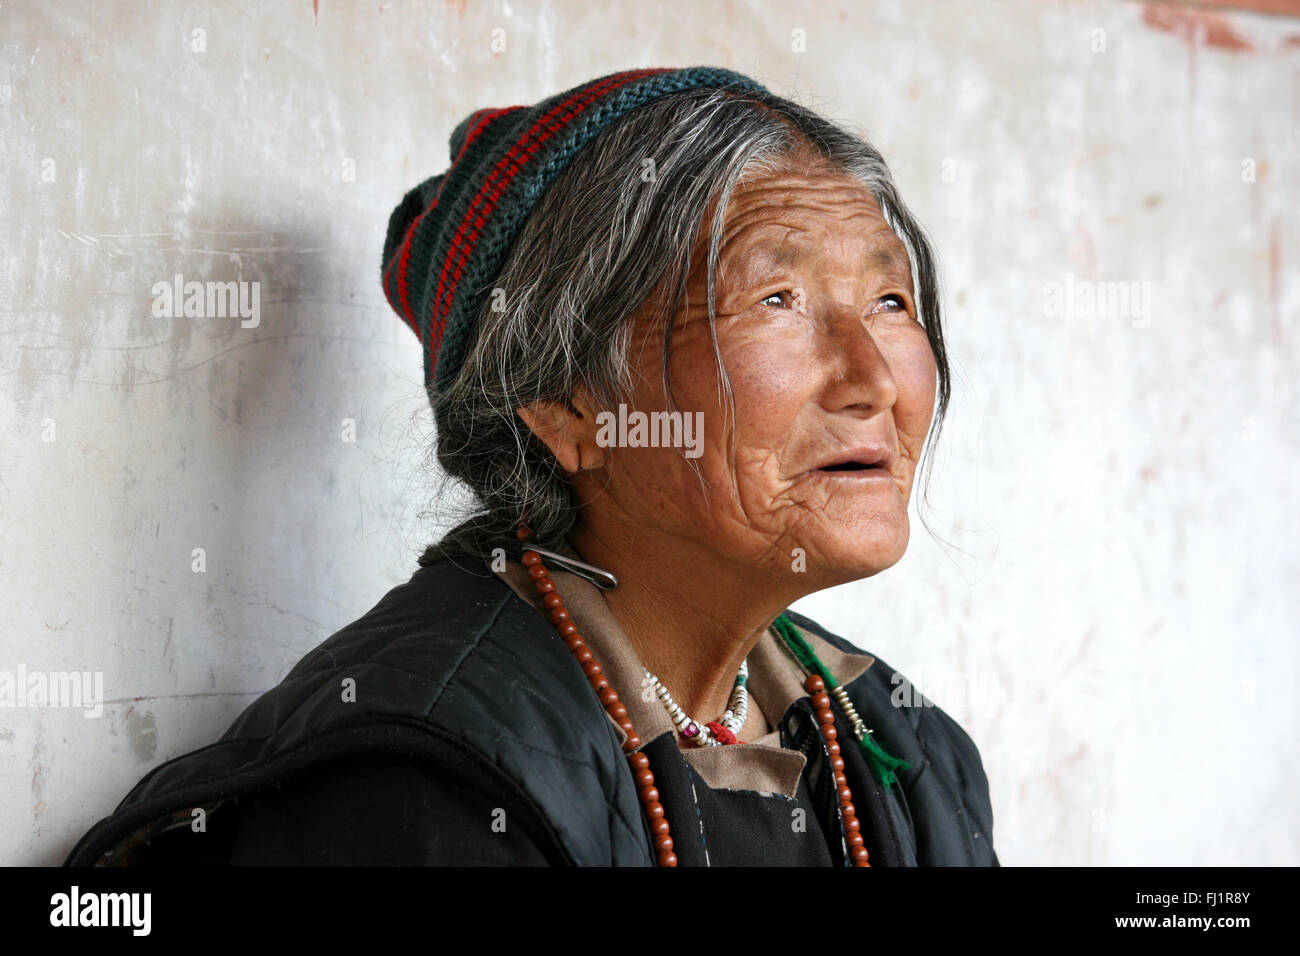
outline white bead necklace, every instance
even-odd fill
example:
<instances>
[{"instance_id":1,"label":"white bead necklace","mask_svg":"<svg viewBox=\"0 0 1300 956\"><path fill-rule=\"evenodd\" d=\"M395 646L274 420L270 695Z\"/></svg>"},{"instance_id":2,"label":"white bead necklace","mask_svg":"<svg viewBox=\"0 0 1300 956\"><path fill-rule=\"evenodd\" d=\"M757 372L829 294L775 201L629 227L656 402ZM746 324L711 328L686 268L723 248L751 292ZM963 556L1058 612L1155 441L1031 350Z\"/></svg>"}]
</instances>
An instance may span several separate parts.
<instances>
[{"instance_id":1,"label":"white bead necklace","mask_svg":"<svg viewBox=\"0 0 1300 956\"><path fill-rule=\"evenodd\" d=\"M747 718L749 699L747 688L748 668L746 659L741 665L730 698L729 707L717 722L706 723L690 718L672 697L659 679L645 669L645 683L654 687L655 691L680 734L698 746L717 746L738 742L737 737Z\"/></svg>"}]
</instances>

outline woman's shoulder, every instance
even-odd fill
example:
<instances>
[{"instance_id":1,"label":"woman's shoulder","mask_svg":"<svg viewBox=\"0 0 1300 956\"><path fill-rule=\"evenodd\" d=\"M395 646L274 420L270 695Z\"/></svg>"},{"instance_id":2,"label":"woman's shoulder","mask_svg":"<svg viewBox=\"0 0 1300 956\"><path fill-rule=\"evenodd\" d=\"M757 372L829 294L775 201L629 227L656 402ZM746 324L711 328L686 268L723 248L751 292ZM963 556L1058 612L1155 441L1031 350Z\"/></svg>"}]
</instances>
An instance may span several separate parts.
<instances>
[{"instance_id":1,"label":"woman's shoulder","mask_svg":"<svg viewBox=\"0 0 1300 956\"><path fill-rule=\"evenodd\" d=\"M485 566L470 559L446 559L421 566L409 580L393 588L368 612L327 639L297 662L281 683L238 718L225 736L274 738L377 714L414 718L445 729L472 732L475 727L490 727L493 734L530 729L530 738L560 728L548 719L538 728L537 719L560 712L570 724L605 716L565 647L550 625ZM287 717L288 711L299 711L300 720Z\"/></svg>"},{"instance_id":2,"label":"woman's shoulder","mask_svg":"<svg viewBox=\"0 0 1300 956\"><path fill-rule=\"evenodd\" d=\"M636 795L625 783L617 734L567 650L546 621L485 567L449 559L421 566L408 581L393 588L366 614L337 632L300 660L281 683L251 703L216 743L165 762L140 781L113 813L83 837L68 862L82 864L102 862L124 848L139 848L164 830L174 830L193 819L193 811L214 809L283 787L290 780L319 776L325 766L356 770L356 760L388 756L395 762L434 768L444 782L472 780L485 798L508 797L537 813L540 830L565 831L573 814L630 810L635 821ZM599 857L609 849L565 840L559 842Z\"/></svg>"},{"instance_id":3,"label":"woman's shoulder","mask_svg":"<svg viewBox=\"0 0 1300 956\"><path fill-rule=\"evenodd\" d=\"M992 845L993 816L988 781L979 750L968 732L934 701L924 695L906 676L872 653L872 665L844 688L875 740L886 752L907 762L910 766L898 771L898 785L905 797L917 833L919 858L923 865L953 863L998 863ZM869 653L802 614L786 612L796 624L848 654Z\"/></svg>"}]
</instances>

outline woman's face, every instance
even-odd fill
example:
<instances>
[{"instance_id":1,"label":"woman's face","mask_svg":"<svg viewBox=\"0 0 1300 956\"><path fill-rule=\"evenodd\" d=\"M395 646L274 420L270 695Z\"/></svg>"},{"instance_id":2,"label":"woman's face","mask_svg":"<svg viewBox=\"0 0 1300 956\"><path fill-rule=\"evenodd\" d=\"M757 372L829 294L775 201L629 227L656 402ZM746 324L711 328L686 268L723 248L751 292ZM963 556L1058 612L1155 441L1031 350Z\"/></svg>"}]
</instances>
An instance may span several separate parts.
<instances>
[{"instance_id":1,"label":"woman's face","mask_svg":"<svg viewBox=\"0 0 1300 956\"><path fill-rule=\"evenodd\" d=\"M806 573L821 583L854 580L890 567L904 555L909 535L908 507L915 469L933 412L937 368L925 331L917 320L906 247L888 226L872 193L853 181L831 172L799 171L755 178L736 190L728 208L718 270L716 335L735 398L734 450L709 335L704 234L698 239L689 288L689 307L675 316L670 364L675 407L702 414L703 436L696 461L704 478L703 488L682 448L614 447L584 494L584 521L593 509L618 508L640 528L689 541L725 559L787 573ZM647 412L667 409L661 365L663 331L641 320L632 359L640 375L633 408ZM884 454L884 466L870 470L825 470L826 464L871 460Z\"/></svg>"}]
</instances>

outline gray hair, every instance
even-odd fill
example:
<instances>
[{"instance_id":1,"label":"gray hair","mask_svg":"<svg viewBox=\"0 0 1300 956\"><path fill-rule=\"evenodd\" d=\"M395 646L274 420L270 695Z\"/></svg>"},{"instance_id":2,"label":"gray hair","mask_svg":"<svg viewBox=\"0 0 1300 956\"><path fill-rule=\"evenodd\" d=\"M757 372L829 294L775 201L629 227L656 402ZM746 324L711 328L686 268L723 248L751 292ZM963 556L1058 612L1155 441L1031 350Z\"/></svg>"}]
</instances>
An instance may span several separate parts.
<instances>
[{"instance_id":1,"label":"gray hair","mask_svg":"<svg viewBox=\"0 0 1300 956\"><path fill-rule=\"evenodd\" d=\"M934 255L924 231L901 200L882 155L863 138L786 99L759 91L699 89L670 94L639 108L599 134L572 159L533 209L485 300L463 368L433 394L437 459L448 481L460 481L473 493L468 515L420 558L422 564L456 553L488 558L494 548L510 545L523 515L541 545L558 545L579 515L563 469L515 410L536 401L569 402L579 384L586 387L601 408L614 408L635 390L629 352L635 317L648 306L664 324L663 376L670 402L669 356L673 313L685 299L693 247L708 214L712 213L707 258L708 318L725 400L734 420L734 404L714 329L716 270L728 201L738 184L757 173L785 170L795 158L811 152L870 191L911 257L919 314L937 363L938 393L932 432L938 438L951 387L940 319L940 300Z\"/></svg>"}]
</instances>

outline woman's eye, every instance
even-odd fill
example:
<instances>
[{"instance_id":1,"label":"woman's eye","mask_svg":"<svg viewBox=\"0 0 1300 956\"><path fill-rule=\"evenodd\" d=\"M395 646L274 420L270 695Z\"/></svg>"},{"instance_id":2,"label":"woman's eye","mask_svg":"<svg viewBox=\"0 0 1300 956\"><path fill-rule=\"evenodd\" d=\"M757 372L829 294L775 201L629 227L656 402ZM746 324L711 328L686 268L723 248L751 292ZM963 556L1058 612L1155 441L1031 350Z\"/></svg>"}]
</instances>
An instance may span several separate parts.
<instances>
[{"instance_id":1,"label":"woman's eye","mask_svg":"<svg viewBox=\"0 0 1300 956\"><path fill-rule=\"evenodd\" d=\"M759 304L766 307L789 308L795 308L798 300L798 294L791 290L784 290L766 296ZM877 308L872 311L889 311L906 313L908 308L906 299L902 295L896 294L891 294L884 297ZM892 303L892 308L881 308L886 305Z\"/></svg>"}]
</instances>

